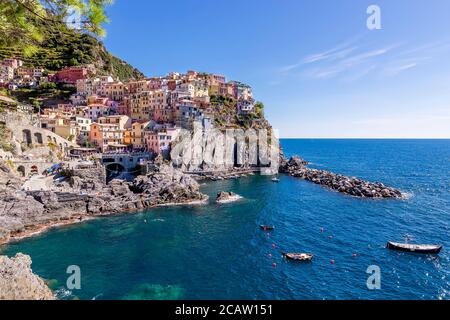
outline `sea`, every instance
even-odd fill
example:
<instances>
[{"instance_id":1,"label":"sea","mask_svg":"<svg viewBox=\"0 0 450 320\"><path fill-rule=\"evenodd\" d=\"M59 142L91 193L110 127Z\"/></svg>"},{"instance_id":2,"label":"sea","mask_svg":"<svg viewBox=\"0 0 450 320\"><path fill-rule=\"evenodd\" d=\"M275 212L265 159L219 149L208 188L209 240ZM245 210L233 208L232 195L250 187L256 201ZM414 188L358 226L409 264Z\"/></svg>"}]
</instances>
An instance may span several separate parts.
<instances>
[{"instance_id":1,"label":"sea","mask_svg":"<svg viewBox=\"0 0 450 320\"><path fill-rule=\"evenodd\" d=\"M280 183L271 182L271 177L257 175L231 180L203 183L200 188L211 197L208 205L167 207L97 219L53 230L0 248L0 254L12 256L19 252L31 255L33 271L46 280L60 299L147 299L151 300L204 299L284 299L291 300L392 299L449 300L450 294L450 140L364 140L290 139L281 141L286 156L299 155L310 162L312 167L383 183L409 194L405 200L378 200L357 198L335 192L303 180L280 174ZM386 250L387 241L407 241L411 243L444 245L440 255L424 255ZM242 196L242 201L218 205L213 201L218 191L232 191ZM315 258L309 263L286 261L282 256L283 252L313 253ZM269 232L262 231L259 225L273 225L275 229Z\"/></svg>"}]
</instances>

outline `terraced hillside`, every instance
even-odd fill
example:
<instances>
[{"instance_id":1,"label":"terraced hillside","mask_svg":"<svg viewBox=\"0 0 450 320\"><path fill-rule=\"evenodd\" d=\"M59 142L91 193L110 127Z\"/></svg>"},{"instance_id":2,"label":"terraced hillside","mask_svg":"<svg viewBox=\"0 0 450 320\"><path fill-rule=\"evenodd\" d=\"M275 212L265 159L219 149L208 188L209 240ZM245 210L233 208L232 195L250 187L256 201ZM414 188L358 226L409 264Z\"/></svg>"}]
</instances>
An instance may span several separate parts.
<instances>
[{"instance_id":1,"label":"terraced hillside","mask_svg":"<svg viewBox=\"0 0 450 320\"><path fill-rule=\"evenodd\" d=\"M141 78L144 76L141 72L124 61L110 54L99 40L90 35L82 33L67 28L47 33L44 40L33 54L25 55L20 48L8 47L0 47L0 59L16 57L22 59L27 67L42 67L49 71L57 71L68 66L74 66L86 64L94 64L97 68L98 75L112 75L123 81L133 78Z\"/></svg>"}]
</instances>

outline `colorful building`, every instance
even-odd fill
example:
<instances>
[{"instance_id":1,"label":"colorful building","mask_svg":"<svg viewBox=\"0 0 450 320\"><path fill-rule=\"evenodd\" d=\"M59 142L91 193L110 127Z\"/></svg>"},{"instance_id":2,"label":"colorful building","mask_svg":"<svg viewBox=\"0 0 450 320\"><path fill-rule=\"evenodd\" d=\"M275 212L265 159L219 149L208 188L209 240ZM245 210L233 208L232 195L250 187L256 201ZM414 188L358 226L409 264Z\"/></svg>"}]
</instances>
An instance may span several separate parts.
<instances>
[{"instance_id":1,"label":"colorful building","mask_svg":"<svg viewBox=\"0 0 450 320\"><path fill-rule=\"evenodd\" d=\"M120 150L129 147L125 144L125 140L127 133L131 127L131 117L120 115L115 116L111 116L103 117L98 118L98 122L91 124L90 137L90 141L96 145L101 152L109 151Z\"/></svg>"}]
</instances>

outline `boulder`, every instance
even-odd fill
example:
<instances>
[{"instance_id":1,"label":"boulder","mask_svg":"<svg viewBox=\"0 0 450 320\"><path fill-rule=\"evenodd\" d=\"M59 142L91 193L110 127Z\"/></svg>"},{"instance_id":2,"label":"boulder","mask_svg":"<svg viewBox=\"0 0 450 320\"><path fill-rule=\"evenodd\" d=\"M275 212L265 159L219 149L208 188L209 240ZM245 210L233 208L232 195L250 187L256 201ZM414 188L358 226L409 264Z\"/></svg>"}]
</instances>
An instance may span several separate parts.
<instances>
[{"instance_id":1,"label":"boulder","mask_svg":"<svg viewBox=\"0 0 450 320\"><path fill-rule=\"evenodd\" d=\"M0 300L54 300L55 296L45 283L43 279L33 273L31 267L32 262L30 257L19 252L15 257L11 258L4 256L0 256Z\"/></svg>"},{"instance_id":2,"label":"boulder","mask_svg":"<svg viewBox=\"0 0 450 320\"><path fill-rule=\"evenodd\" d=\"M227 203L237 201L243 198L237 194L230 192L229 192L222 191L217 194L216 201L218 203Z\"/></svg>"}]
</instances>

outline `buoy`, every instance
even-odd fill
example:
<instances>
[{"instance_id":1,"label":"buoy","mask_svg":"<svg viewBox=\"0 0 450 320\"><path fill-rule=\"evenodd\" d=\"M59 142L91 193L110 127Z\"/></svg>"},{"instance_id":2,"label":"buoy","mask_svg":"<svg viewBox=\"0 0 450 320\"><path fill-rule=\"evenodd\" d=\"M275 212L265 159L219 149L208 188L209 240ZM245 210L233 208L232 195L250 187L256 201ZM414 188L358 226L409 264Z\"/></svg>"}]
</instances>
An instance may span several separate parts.
<instances>
[{"instance_id":1,"label":"buoy","mask_svg":"<svg viewBox=\"0 0 450 320\"><path fill-rule=\"evenodd\" d=\"M333 259L329 262L333 265L335 262L335 260Z\"/></svg>"},{"instance_id":2,"label":"buoy","mask_svg":"<svg viewBox=\"0 0 450 320\"><path fill-rule=\"evenodd\" d=\"M278 264L274 263L271 265L275 268L278 266L276 265Z\"/></svg>"},{"instance_id":3,"label":"buoy","mask_svg":"<svg viewBox=\"0 0 450 320\"><path fill-rule=\"evenodd\" d=\"M320 231L323 232L324 232L324 228L320 228Z\"/></svg>"},{"instance_id":4,"label":"buoy","mask_svg":"<svg viewBox=\"0 0 450 320\"><path fill-rule=\"evenodd\" d=\"M356 257L358 255L355 253L353 253L353 257Z\"/></svg>"},{"instance_id":5,"label":"buoy","mask_svg":"<svg viewBox=\"0 0 450 320\"><path fill-rule=\"evenodd\" d=\"M272 248L276 248L276 245L274 244L272 244Z\"/></svg>"},{"instance_id":6,"label":"buoy","mask_svg":"<svg viewBox=\"0 0 450 320\"><path fill-rule=\"evenodd\" d=\"M329 235L328 238L331 239L334 237L331 235Z\"/></svg>"},{"instance_id":7,"label":"buoy","mask_svg":"<svg viewBox=\"0 0 450 320\"><path fill-rule=\"evenodd\" d=\"M270 253L269 252L268 257L272 257L272 254Z\"/></svg>"}]
</instances>

